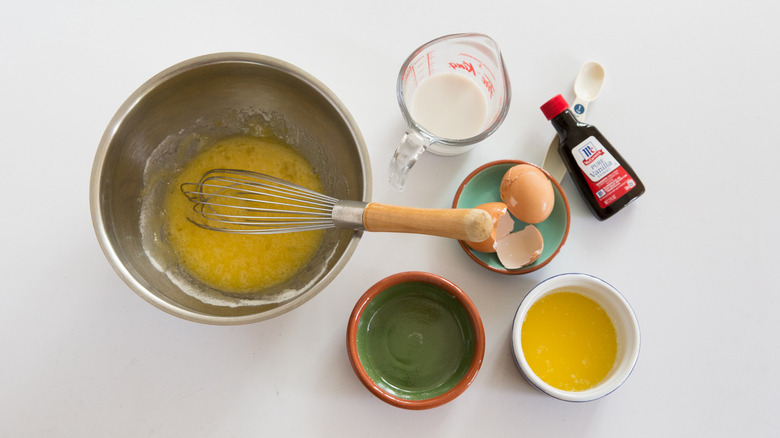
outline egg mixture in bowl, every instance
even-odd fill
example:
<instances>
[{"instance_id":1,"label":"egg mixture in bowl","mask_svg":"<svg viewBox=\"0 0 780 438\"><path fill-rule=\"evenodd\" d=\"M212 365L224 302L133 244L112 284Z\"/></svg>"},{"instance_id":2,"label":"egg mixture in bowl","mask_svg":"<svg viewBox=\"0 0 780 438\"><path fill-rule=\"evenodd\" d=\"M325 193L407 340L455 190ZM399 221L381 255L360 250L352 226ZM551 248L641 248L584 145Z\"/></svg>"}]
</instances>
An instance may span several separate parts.
<instances>
[{"instance_id":1,"label":"egg mixture in bowl","mask_svg":"<svg viewBox=\"0 0 780 438\"><path fill-rule=\"evenodd\" d=\"M255 294L288 280L303 269L312 258L322 242L324 232L320 230L291 233L252 235L220 232L196 226L191 220L203 222L192 209L193 204L180 190L181 184L198 182L203 174L213 169L228 168L247 169L279 178L318 192L323 192L323 186L310 163L291 147L273 139L264 139L246 136L239 136L220 140L195 156L170 183L163 204L165 241L170 245L187 273L209 286L229 293L248 295Z\"/></svg>"},{"instance_id":2,"label":"egg mixture in bowl","mask_svg":"<svg viewBox=\"0 0 780 438\"><path fill-rule=\"evenodd\" d=\"M270 173L280 170L267 159L295 156L303 159L326 195L339 199L370 202L371 174L367 149L357 125L341 101L324 85L305 71L276 58L246 53L218 53L189 59L160 72L137 89L120 107L108 125L96 152L90 183L90 208L97 239L113 270L137 294L156 307L181 318L202 323L228 325L254 322L278 316L303 304L324 289L346 265L362 234L353 230L329 229L304 244L296 240L273 247L265 258L252 258L253 235L239 241L213 231L209 237L190 230L179 234L171 228L183 225L181 209L191 213L191 205L181 208L166 204L167 196L180 194L178 178L186 173L197 182L206 167L234 167ZM220 147L230 149L233 142L250 149L232 161L223 159L196 166L191 164ZM287 272L280 266L283 261L293 267ZM298 249L283 255L281 247Z\"/></svg>"},{"instance_id":3,"label":"egg mixture in bowl","mask_svg":"<svg viewBox=\"0 0 780 438\"><path fill-rule=\"evenodd\" d=\"M296 296L300 289L321 278L325 274L339 244L343 230L331 230L263 235L251 235L221 232L198 227L189 220L204 222L193 210L194 205L181 190L182 183L197 183L206 172L213 169L230 168L265 173L322 193L339 184L338 177L320 171L323 158L283 138L284 129L276 125L280 120L245 112L232 114L215 124L211 119L201 120L183 136L175 135L163 142L149 159L145 174L147 190L143 196L142 229L144 249L166 275L192 298L209 305L235 307L283 304Z\"/></svg>"}]
</instances>

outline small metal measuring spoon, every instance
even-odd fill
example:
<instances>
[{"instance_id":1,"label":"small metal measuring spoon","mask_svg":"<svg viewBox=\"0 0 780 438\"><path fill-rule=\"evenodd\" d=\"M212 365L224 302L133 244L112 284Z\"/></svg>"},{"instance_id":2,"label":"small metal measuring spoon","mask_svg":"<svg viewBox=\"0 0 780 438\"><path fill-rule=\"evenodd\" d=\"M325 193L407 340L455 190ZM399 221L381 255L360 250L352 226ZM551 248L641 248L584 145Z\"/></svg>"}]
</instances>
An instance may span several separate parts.
<instances>
[{"instance_id":1,"label":"small metal measuring spoon","mask_svg":"<svg viewBox=\"0 0 780 438\"><path fill-rule=\"evenodd\" d=\"M575 100L572 106L573 112L578 121L583 122L586 114L589 103L596 99L600 92L605 78L605 71L603 66L597 62L593 61L589 61L582 65L575 80L573 88L575 95ZM542 164L542 168L544 169L559 182L563 179L566 173L566 169L559 155L557 150L559 142L557 135L551 143Z\"/></svg>"}]
</instances>

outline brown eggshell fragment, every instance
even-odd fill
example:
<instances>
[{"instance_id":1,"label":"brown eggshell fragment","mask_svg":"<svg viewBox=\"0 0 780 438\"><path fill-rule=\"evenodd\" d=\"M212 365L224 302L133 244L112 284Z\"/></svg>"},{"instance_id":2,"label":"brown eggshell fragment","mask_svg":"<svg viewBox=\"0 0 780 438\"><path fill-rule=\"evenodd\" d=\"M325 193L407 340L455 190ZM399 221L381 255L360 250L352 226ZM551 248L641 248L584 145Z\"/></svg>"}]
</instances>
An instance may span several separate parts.
<instances>
[{"instance_id":1,"label":"brown eggshell fragment","mask_svg":"<svg viewBox=\"0 0 780 438\"><path fill-rule=\"evenodd\" d=\"M541 256L544 246L542 235L536 227L532 225L527 225L524 229L510 234L499 240L496 243L497 256L504 267L508 269L518 269L534 262Z\"/></svg>"},{"instance_id":2,"label":"brown eggshell fragment","mask_svg":"<svg viewBox=\"0 0 780 438\"><path fill-rule=\"evenodd\" d=\"M496 252L495 245L497 239L502 237L513 229L514 223L507 210L507 205L502 202L490 202L475 207L487 211L490 215L493 221L493 229L489 238L481 242L473 242L465 241L466 245L475 250L481 252L492 253ZM497 228L503 234L497 235ZM506 225L507 220L511 222L511 225ZM510 231L505 231L508 226Z\"/></svg>"},{"instance_id":3,"label":"brown eggshell fragment","mask_svg":"<svg viewBox=\"0 0 780 438\"><path fill-rule=\"evenodd\" d=\"M505 173L500 186L500 195L502 200L507 206L510 213L523 222L534 224L544 221L553 210L555 198L553 186L546 174L536 167L528 164L519 164L511 168Z\"/></svg>"}]
</instances>

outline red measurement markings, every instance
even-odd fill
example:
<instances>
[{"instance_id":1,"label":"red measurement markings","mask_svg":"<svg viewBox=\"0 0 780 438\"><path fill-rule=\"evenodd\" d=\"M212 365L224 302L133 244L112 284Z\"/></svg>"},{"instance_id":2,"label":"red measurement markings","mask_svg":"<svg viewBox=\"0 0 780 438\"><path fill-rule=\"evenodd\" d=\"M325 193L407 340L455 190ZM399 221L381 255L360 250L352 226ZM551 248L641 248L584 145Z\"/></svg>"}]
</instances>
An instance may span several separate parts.
<instances>
[{"instance_id":1,"label":"red measurement markings","mask_svg":"<svg viewBox=\"0 0 780 438\"><path fill-rule=\"evenodd\" d=\"M477 76L476 72L472 63L464 61L460 63L450 62L449 65L453 70L462 70L466 72L471 74L476 77Z\"/></svg>"},{"instance_id":2,"label":"red measurement markings","mask_svg":"<svg viewBox=\"0 0 780 438\"><path fill-rule=\"evenodd\" d=\"M406 70L403 77L403 82L407 82L408 81L410 76L413 78L415 85L418 85L418 80L415 68L413 65L409 65L406 69Z\"/></svg>"},{"instance_id":3,"label":"red measurement markings","mask_svg":"<svg viewBox=\"0 0 780 438\"><path fill-rule=\"evenodd\" d=\"M476 60L478 64L477 68L475 68L473 63L468 61L456 62L450 62L449 65L453 70L461 70L471 74L475 77L479 77L482 83L487 90L490 98L492 99L495 89L492 81L490 77L481 71L485 71L492 76L492 72L483 64L471 56L462 53L461 56L468 57ZM476 73L478 68L481 73Z\"/></svg>"},{"instance_id":4,"label":"red measurement markings","mask_svg":"<svg viewBox=\"0 0 780 438\"><path fill-rule=\"evenodd\" d=\"M486 88L489 94L489 98L493 99L492 98L494 93L494 87L492 82L487 76L483 75L482 75L481 79L482 79L483 84Z\"/></svg>"}]
</instances>

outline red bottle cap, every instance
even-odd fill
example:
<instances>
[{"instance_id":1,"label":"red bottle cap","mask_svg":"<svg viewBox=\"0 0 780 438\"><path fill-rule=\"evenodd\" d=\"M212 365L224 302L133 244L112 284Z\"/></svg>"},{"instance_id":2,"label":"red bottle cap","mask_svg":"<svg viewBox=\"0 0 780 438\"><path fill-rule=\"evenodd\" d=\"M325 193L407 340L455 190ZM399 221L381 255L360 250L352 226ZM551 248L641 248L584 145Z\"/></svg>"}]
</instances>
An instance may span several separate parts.
<instances>
[{"instance_id":1,"label":"red bottle cap","mask_svg":"<svg viewBox=\"0 0 780 438\"><path fill-rule=\"evenodd\" d=\"M565 99L559 94L551 99L541 106L542 111L548 120L550 120L558 115L569 107L569 106Z\"/></svg>"}]
</instances>

